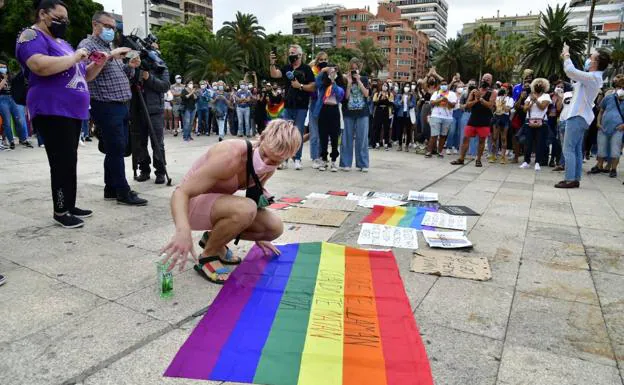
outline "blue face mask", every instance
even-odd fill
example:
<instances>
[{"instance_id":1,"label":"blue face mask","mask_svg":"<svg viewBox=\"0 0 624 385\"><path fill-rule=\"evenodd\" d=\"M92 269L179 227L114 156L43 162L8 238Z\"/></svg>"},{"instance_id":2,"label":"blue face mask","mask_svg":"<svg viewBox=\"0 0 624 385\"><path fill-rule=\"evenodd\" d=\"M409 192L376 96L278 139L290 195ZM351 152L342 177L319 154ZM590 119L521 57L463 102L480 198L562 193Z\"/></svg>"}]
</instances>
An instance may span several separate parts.
<instances>
[{"instance_id":1,"label":"blue face mask","mask_svg":"<svg viewBox=\"0 0 624 385\"><path fill-rule=\"evenodd\" d=\"M591 64L591 59L588 58L585 62L584 67L584 71L588 72L590 68Z\"/></svg>"},{"instance_id":2,"label":"blue face mask","mask_svg":"<svg viewBox=\"0 0 624 385\"><path fill-rule=\"evenodd\" d=\"M2 67L1 69L0 67L0 74L4 75L7 74L8 71L6 67Z\"/></svg>"},{"instance_id":3,"label":"blue face mask","mask_svg":"<svg viewBox=\"0 0 624 385\"><path fill-rule=\"evenodd\" d=\"M102 32L100 34L100 38L104 41L108 43L112 42L114 39L115 35L115 31L111 28L103 28Z\"/></svg>"},{"instance_id":4,"label":"blue face mask","mask_svg":"<svg viewBox=\"0 0 624 385\"><path fill-rule=\"evenodd\" d=\"M440 88L440 90L444 92L447 91L448 87L447 85L441 85Z\"/></svg>"}]
</instances>

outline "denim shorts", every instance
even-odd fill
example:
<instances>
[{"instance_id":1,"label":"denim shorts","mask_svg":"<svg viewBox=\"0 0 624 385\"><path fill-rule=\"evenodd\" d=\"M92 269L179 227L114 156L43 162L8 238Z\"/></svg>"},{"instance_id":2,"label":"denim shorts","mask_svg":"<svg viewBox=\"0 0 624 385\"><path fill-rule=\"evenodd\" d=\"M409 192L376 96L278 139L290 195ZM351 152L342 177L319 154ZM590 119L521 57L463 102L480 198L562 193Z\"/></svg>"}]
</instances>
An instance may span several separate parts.
<instances>
[{"instance_id":1,"label":"denim shorts","mask_svg":"<svg viewBox=\"0 0 624 385\"><path fill-rule=\"evenodd\" d=\"M502 115L494 115L492 122L492 126L497 126L501 128L505 129L509 128L510 123L510 119L508 114L504 114Z\"/></svg>"},{"instance_id":2,"label":"denim shorts","mask_svg":"<svg viewBox=\"0 0 624 385\"><path fill-rule=\"evenodd\" d=\"M619 130L612 132L606 132L601 129L598 130L597 139L598 151L597 156L603 158L609 157L610 158L619 158L621 154L623 136L624 132Z\"/></svg>"},{"instance_id":3,"label":"denim shorts","mask_svg":"<svg viewBox=\"0 0 624 385\"><path fill-rule=\"evenodd\" d=\"M431 117L429 122L431 129L431 137L438 136L447 136L452 125L454 121L453 119L444 119L435 117Z\"/></svg>"}]
</instances>

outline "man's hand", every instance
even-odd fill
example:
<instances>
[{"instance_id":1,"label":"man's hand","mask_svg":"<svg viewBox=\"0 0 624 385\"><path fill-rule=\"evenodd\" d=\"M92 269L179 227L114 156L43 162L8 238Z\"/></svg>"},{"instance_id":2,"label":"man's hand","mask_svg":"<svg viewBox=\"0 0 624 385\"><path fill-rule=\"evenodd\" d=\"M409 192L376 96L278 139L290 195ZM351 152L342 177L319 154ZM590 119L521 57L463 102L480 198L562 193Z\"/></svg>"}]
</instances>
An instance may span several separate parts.
<instances>
[{"instance_id":1,"label":"man's hand","mask_svg":"<svg viewBox=\"0 0 624 385\"><path fill-rule=\"evenodd\" d=\"M277 256L281 255L281 251L274 246L271 242L267 241L256 241L256 245L262 250L265 256L269 256L272 255Z\"/></svg>"},{"instance_id":2,"label":"man's hand","mask_svg":"<svg viewBox=\"0 0 624 385\"><path fill-rule=\"evenodd\" d=\"M621 124L615 128L617 129L615 130L624 131L624 124Z\"/></svg>"},{"instance_id":3,"label":"man's hand","mask_svg":"<svg viewBox=\"0 0 624 385\"><path fill-rule=\"evenodd\" d=\"M129 61L128 65L132 68L136 68L140 66L141 62L141 61L140 57L137 56Z\"/></svg>"},{"instance_id":4,"label":"man's hand","mask_svg":"<svg viewBox=\"0 0 624 385\"><path fill-rule=\"evenodd\" d=\"M143 80L148 80L150 76L150 73L147 71L143 71L142 76Z\"/></svg>"},{"instance_id":5,"label":"man's hand","mask_svg":"<svg viewBox=\"0 0 624 385\"><path fill-rule=\"evenodd\" d=\"M301 84L298 80L295 79L291 81L291 86L296 89L301 89L302 85Z\"/></svg>"},{"instance_id":6,"label":"man's hand","mask_svg":"<svg viewBox=\"0 0 624 385\"><path fill-rule=\"evenodd\" d=\"M568 47L567 43L564 43L561 55L565 60L565 58L570 56L569 51L569 45Z\"/></svg>"},{"instance_id":7,"label":"man's hand","mask_svg":"<svg viewBox=\"0 0 624 385\"><path fill-rule=\"evenodd\" d=\"M162 262L164 264L170 263L167 272L173 270L177 264L182 272L189 258L193 262L198 263L197 255L194 250L191 231L186 231L176 230L176 232L170 243L167 244L160 252L161 255L166 253L166 255Z\"/></svg>"},{"instance_id":8,"label":"man's hand","mask_svg":"<svg viewBox=\"0 0 624 385\"><path fill-rule=\"evenodd\" d=\"M276 57L274 53L272 52L271 51L269 57L270 61L270 65L272 65L272 66L276 64Z\"/></svg>"},{"instance_id":9,"label":"man's hand","mask_svg":"<svg viewBox=\"0 0 624 385\"><path fill-rule=\"evenodd\" d=\"M110 55L115 59L121 59L125 57L127 53L131 51L131 49L126 47L119 47L121 48L117 48L111 51Z\"/></svg>"},{"instance_id":10,"label":"man's hand","mask_svg":"<svg viewBox=\"0 0 624 385\"><path fill-rule=\"evenodd\" d=\"M74 59L76 63L80 62L87 59L89 55L89 53L86 49L82 48L79 49L74 52Z\"/></svg>"}]
</instances>

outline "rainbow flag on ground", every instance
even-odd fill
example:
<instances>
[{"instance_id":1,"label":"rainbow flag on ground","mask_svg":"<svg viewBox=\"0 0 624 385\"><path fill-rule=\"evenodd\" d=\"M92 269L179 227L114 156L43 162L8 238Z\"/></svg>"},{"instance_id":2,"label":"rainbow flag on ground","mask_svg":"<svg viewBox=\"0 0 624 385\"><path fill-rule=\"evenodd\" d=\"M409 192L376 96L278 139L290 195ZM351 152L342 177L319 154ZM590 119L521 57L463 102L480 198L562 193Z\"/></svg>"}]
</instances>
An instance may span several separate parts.
<instances>
[{"instance_id":1,"label":"rainbow flag on ground","mask_svg":"<svg viewBox=\"0 0 624 385\"><path fill-rule=\"evenodd\" d=\"M424 208L420 207L400 207L374 206L370 214L362 220L362 223L370 223L389 226L412 228L419 230L435 230L435 228L424 226L421 224L426 212L431 211L436 212L438 208L432 207L428 207Z\"/></svg>"},{"instance_id":2,"label":"rainbow flag on ground","mask_svg":"<svg viewBox=\"0 0 624 385\"><path fill-rule=\"evenodd\" d=\"M232 274L201 321L184 344L165 373L169 377L277 385L433 385L427 357L392 252L363 250L329 243L307 243L280 246L280 257L265 257L257 247L252 249L241 265Z\"/></svg>"}]
</instances>

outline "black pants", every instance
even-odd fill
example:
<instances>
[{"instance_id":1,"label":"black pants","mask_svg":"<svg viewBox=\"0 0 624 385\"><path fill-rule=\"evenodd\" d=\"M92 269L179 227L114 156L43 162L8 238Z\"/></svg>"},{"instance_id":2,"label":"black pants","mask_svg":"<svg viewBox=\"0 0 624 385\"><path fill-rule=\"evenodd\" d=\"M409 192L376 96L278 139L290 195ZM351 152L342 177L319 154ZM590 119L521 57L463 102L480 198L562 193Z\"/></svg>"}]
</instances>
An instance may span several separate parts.
<instances>
[{"instance_id":1,"label":"black pants","mask_svg":"<svg viewBox=\"0 0 624 385\"><path fill-rule=\"evenodd\" d=\"M392 137L393 141L398 141L401 147L403 143L403 135L406 134L406 143L411 143L411 122L410 117L395 116L394 121L393 133Z\"/></svg>"},{"instance_id":2,"label":"black pants","mask_svg":"<svg viewBox=\"0 0 624 385\"><path fill-rule=\"evenodd\" d=\"M532 128L527 126L527 132L524 159L524 161L529 164L531 163L531 157L533 150L533 145L536 141L536 147L535 151L536 157L535 161L542 166L548 165L548 154L547 143L549 130L547 124L543 124L540 128Z\"/></svg>"},{"instance_id":3,"label":"black pants","mask_svg":"<svg viewBox=\"0 0 624 385\"><path fill-rule=\"evenodd\" d=\"M137 125L131 123L131 132L132 156L134 169L138 168L142 174L150 174L151 170L150 165L152 161L149 154L148 147L148 139L151 144L153 155L153 163L156 176L161 175L165 176L165 170L166 160L165 156L163 114L150 114L150 119L154 133L157 142L152 141L151 138L148 124L143 116L137 119Z\"/></svg>"},{"instance_id":4,"label":"black pants","mask_svg":"<svg viewBox=\"0 0 624 385\"><path fill-rule=\"evenodd\" d=\"M382 143L381 141L382 131L383 135L384 143L388 145L390 144L390 124L389 113L387 108L377 108L375 112L373 127L374 133L374 138L373 142L376 146L377 143Z\"/></svg>"},{"instance_id":5,"label":"black pants","mask_svg":"<svg viewBox=\"0 0 624 385\"><path fill-rule=\"evenodd\" d=\"M330 155L332 161L336 161L339 155L338 148L338 141L340 133L340 114L338 106L327 105L323 105L321 109L318 121L319 132L321 151L321 157L323 161L328 161L328 140L331 140L332 151Z\"/></svg>"},{"instance_id":6,"label":"black pants","mask_svg":"<svg viewBox=\"0 0 624 385\"><path fill-rule=\"evenodd\" d=\"M43 136L45 143L45 150L49 161L51 180L51 188L54 207L54 212L62 214L75 207L76 200L77 180L77 150L82 124L81 120L58 116L38 115L31 121L37 132Z\"/></svg>"}]
</instances>

